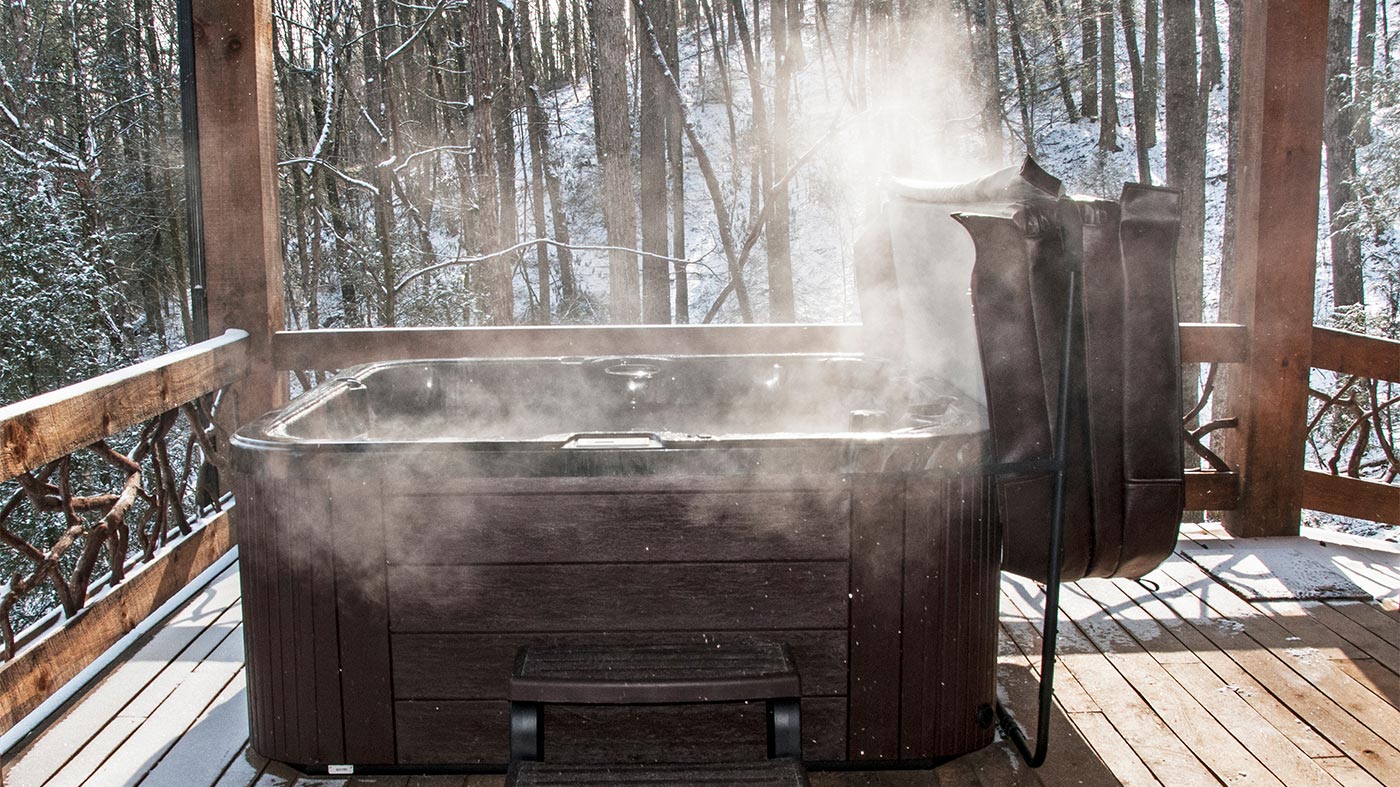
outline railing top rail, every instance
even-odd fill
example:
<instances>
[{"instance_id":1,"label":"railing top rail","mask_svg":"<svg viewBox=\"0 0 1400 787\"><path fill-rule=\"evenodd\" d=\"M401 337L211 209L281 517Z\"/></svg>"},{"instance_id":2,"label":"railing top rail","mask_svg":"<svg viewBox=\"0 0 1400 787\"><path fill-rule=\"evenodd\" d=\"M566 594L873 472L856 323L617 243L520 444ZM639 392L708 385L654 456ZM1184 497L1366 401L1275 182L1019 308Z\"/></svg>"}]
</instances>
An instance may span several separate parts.
<instances>
[{"instance_id":1,"label":"railing top rail","mask_svg":"<svg viewBox=\"0 0 1400 787\"><path fill-rule=\"evenodd\" d=\"M0 483L37 467L240 379L247 370L248 333L234 329L207 341L0 408Z\"/></svg>"},{"instance_id":2,"label":"railing top rail","mask_svg":"<svg viewBox=\"0 0 1400 787\"><path fill-rule=\"evenodd\" d=\"M525 357L611 354L622 355L675 353L718 354L741 352L859 352L860 348L860 324L728 324L716 325L501 326L495 327L329 329L278 332L272 341L276 367L283 369L335 369L359 363L383 360L446 357Z\"/></svg>"},{"instance_id":3,"label":"railing top rail","mask_svg":"<svg viewBox=\"0 0 1400 787\"><path fill-rule=\"evenodd\" d=\"M1400 382L1400 341L1314 325L1312 340L1311 365L1315 368L1324 369L1369 378Z\"/></svg>"},{"instance_id":4,"label":"railing top rail","mask_svg":"<svg viewBox=\"0 0 1400 787\"><path fill-rule=\"evenodd\" d=\"M798 352L860 352L863 348L861 326L855 323L789 324L546 326L327 329L277 332L272 342L276 368L293 370L332 369L379 360L445 357L481 357L667 353ZM1182 324L1182 353L1184 362L1240 362L1246 357L1246 329L1239 324Z\"/></svg>"}]
</instances>

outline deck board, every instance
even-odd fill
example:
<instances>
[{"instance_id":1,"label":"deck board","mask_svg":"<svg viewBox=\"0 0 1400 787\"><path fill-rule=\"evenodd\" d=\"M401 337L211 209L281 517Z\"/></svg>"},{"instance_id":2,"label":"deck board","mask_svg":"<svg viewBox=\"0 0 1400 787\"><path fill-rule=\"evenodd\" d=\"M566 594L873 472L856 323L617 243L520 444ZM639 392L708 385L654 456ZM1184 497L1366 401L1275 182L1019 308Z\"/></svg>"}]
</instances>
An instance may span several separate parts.
<instances>
[{"instance_id":1,"label":"deck board","mask_svg":"<svg viewBox=\"0 0 1400 787\"><path fill-rule=\"evenodd\" d=\"M1050 761L1039 771L1028 770L1005 741L929 771L835 772L813 774L817 787L973 784L1003 787L1074 783L1090 785L1221 784L1360 785L1400 784L1400 751L1393 742L1400 716L1400 616L1382 604L1353 601L1246 601L1190 561L1176 555L1143 581L1089 580L1066 587L1061 604L1061 631ZM494 775L307 777L249 751L237 566L213 580L47 728L4 762L4 784L11 786L136 784L244 787L497 787L503 779ZM1036 584L1008 576L1002 586L999 680L1001 698L1024 719L1032 720L1039 660L1041 594ZM1320 542L1315 536L1291 540L1266 539L1268 548L1294 547L1355 575L1384 599L1400 593L1400 553ZM1183 538L1195 544L1248 548L1214 526L1189 526Z\"/></svg>"}]
</instances>

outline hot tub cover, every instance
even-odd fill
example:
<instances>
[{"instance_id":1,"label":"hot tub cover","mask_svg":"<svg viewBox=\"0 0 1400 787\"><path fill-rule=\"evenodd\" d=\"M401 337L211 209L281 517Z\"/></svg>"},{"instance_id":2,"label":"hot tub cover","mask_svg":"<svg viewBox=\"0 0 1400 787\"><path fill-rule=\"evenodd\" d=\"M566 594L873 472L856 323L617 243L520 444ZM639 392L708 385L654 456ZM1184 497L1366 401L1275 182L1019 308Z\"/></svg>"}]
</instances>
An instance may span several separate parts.
<instances>
[{"instance_id":1,"label":"hot tub cover","mask_svg":"<svg viewBox=\"0 0 1400 787\"><path fill-rule=\"evenodd\" d=\"M1142 576L1168 556L1177 537L1183 505L1181 378L1173 267L1180 209L1176 191L1129 184L1118 201L1066 196L1059 182L1029 159L1024 164L963 185L897 183L891 189L881 217L858 244L857 276L868 337L874 347L895 347L917 376L942 376L966 386L969 358L982 383L991 429L994 461L1006 463L1051 460L1063 341L1066 330L1074 330L1076 352L1072 358L1062 578ZM998 508L1004 532L1004 568L1042 582L1046 577L1054 475L1045 472L1004 477L998 481ZM1069 273L1082 268L1084 286L1072 313L1065 302ZM948 231L955 221L967 230L961 237Z\"/></svg>"}]
</instances>

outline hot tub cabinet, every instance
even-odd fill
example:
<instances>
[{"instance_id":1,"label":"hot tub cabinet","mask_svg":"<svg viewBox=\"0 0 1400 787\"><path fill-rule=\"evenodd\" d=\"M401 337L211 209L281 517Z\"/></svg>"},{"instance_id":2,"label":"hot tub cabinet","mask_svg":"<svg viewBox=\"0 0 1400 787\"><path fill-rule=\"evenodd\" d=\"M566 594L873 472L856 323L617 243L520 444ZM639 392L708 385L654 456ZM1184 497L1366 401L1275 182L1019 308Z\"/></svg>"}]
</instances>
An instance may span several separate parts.
<instances>
[{"instance_id":1,"label":"hot tub cabinet","mask_svg":"<svg viewBox=\"0 0 1400 787\"><path fill-rule=\"evenodd\" d=\"M992 741L999 552L988 481L978 472L985 435L977 420L948 411L875 431L848 432L852 405L909 409L877 365L848 356L743 356L711 358L421 362L360 367L240 432L234 442L253 748L264 756L308 767L347 763L363 769L424 766L499 767L507 763L507 684L515 652L525 643L714 640L758 635L791 643L802 681L803 755L807 761L850 764L940 760L977 749ZM762 758L763 706L550 707L545 719L550 759L597 760ZM736 420L782 421L763 434ZM559 430L556 416L580 425Z\"/></svg>"}]
</instances>

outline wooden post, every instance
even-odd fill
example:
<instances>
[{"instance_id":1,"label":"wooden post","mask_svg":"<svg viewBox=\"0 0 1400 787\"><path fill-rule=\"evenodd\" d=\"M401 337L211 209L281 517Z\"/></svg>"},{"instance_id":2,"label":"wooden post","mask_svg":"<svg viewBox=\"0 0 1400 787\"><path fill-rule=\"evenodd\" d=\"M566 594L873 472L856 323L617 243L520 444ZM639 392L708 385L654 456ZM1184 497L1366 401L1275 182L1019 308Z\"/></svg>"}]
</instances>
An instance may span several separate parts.
<instances>
[{"instance_id":1,"label":"wooden post","mask_svg":"<svg viewBox=\"0 0 1400 787\"><path fill-rule=\"evenodd\" d=\"M1236 211L1238 223L1232 312L1220 318L1248 326L1249 356L1245 363L1227 369L1223 387L1225 414L1240 417L1242 427L1224 438L1225 458L1238 466L1241 477L1240 500L1234 511L1225 514L1224 525L1235 536L1297 535L1300 522L1316 259L1328 15L1328 0L1244 0L1245 26L1241 87L1241 132Z\"/></svg>"},{"instance_id":2,"label":"wooden post","mask_svg":"<svg viewBox=\"0 0 1400 787\"><path fill-rule=\"evenodd\" d=\"M273 76L272 23L270 0L193 0L196 75L210 331L215 336L230 328L241 328L250 334L249 375L234 388L233 408L224 412L233 424L242 424L286 402L286 377L275 372L271 360L271 335L284 327L283 276L278 206Z\"/></svg>"}]
</instances>

